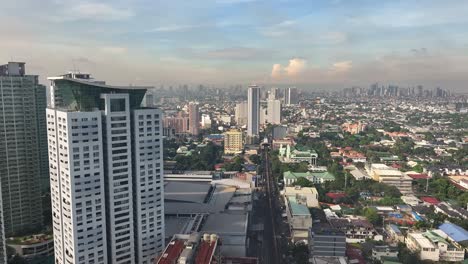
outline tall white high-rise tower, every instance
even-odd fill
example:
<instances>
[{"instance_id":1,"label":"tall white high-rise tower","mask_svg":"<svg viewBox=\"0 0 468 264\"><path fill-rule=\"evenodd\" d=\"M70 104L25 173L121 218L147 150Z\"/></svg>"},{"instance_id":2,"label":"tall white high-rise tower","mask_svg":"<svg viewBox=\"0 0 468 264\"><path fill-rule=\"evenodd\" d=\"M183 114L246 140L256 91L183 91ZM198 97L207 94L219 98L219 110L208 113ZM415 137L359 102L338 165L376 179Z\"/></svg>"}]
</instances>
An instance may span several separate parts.
<instances>
[{"instance_id":1,"label":"tall white high-rise tower","mask_svg":"<svg viewBox=\"0 0 468 264\"><path fill-rule=\"evenodd\" d=\"M162 139L161 110L157 109L139 108L147 88L137 87L111 86L104 83L93 81L88 74L70 73L62 76L49 78L52 82L51 91L51 106L47 110L47 124L54 239L56 263L84 263L152 263L156 257L164 248L164 229Z\"/></svg>"},{"instance_id":2,"label":"tall white high-rise tower","mask_svg":"<svg viewBox=\"0 0 468 264\"><path fill-rule=\"evenodd\" d=\"M258 136L259 132L260 106L260 88L256 85L250 85L248 89L248 93L247 110L248 114L247 121L247 136L251 137L255 137Z\"/></svg>"}]
</instances>

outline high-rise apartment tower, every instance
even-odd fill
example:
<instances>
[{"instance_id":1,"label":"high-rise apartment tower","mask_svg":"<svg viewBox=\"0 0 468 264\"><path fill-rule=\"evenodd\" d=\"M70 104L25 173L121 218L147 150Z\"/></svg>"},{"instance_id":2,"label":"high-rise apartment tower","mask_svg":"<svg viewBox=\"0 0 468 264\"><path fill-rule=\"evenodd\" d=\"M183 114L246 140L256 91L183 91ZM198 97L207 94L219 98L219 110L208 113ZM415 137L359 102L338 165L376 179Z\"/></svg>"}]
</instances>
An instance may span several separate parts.
<instances>
[{"instance_id":1,"label":"high-rise apartment tower","mask_svg":"<svg viewBox=\"0 0 468 264\"><path fill-rule=\"evenodd\" d=\"M161 113L159 109L143 108L139 107L147 89L140 87L111 86L104 83L95 81L88 74L71 73L58 77L51 77L51 104L47 111L47 124L54 240L56 264L68 263L81 264L89 263L138 264L150 264L164 248L164 231L162 135Z\"/></svg>"},{"instance_id":2,"label":"high-rise apartment tower","mask_svg":"<svg viewBox=\"0 0 468 264\"><path fill-rule=\"evenodd\" d=\"M5 235L10 236L26 233L42 228L42 214L41 191L48 190L48 177L47 144L45 120L46 96L45 86L38 84L38 75L26 75L25 63L19 62L10 62L0 66L0 170L1 192L3 204Z\"/></svg>"}]
</instances>

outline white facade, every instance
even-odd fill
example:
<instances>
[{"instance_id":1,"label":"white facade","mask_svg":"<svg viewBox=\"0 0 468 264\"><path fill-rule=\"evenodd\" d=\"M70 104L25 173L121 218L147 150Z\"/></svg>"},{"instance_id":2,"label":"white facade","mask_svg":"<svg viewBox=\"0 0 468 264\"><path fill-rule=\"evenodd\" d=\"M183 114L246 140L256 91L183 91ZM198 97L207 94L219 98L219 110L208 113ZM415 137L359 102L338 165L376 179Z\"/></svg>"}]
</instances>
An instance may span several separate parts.
<instances>
[{"instance_id":1,"label":"white facade","mask_svg":"<svg viewBox=\"0 0 468 264\"><path fill-rule=\"evenodd\" d=\"M288 87L290 88L285 88L284 93L284 101L285 105L292 105L297 104L297 89L294 87Z\"/></svg>"},{"instance_id":2,"label":"white facade","mask_svg":"<svg viewBox=\"0 0 468 264\"><path fill-rule=\"evenodd\" d=\"M247 110L248 114L247 121L247 135L251 137L254 136L258 136L259 132L260 111L260 89L259 87L255 85L251 85L248 89L248 95Z\"/></svg>"},{"instance_id":3,"label":"white facade","mask_svg":"<svg viewBox=\"0 0 468 264\"><path fill-rule=\"evenodd\" d=\"M47 121L51 196L52 206L55 260L57 264L68 263L107 263L107 246L105 212L104 171L101 116L101 112L70 112L47 109Z\"/></svg>"},{"instance_id":4,"label":"white facade","mask_svg":"<svg viewBox=\"0 0 468 264\"><path fill-rule=\"evenodd\" d=\"M247 125L248 113L247 106L247 102L244 101L236 104L235 113L235 121L238 126L242 126Z\"/></svg>"},{"instance_id":5,"label":"white facade","mask_svg":"<svg viewBox=\"0 0 468 264\"><path fill-rule=\"evenodd\" d=\"M281 101L279 100L268 100L267 109L267 122L273 124L281 124Z\"/></svg>"},{"instance_id":6,"label":"white facade","mask_svg":"<svg viewBox=\"0 0 468 264\"><path fill-rule=\"evenodd\" d=\"M134 92L124 88L67 79L63 87L59 87L58 91L57 109L47 109L48 140L55 254L56 264L79 264L84 263L146 264L153 263L155 259L164 249L164 231L162 137L161 111L157 109L140 109L138 104L144 89ZM81 97L70 100L68 91L63 91L72 87L82 93ZM77 104L70 105L63 105L70 102Z\"/></svg>"},{"instance_id":7,"label":"white facade","mask_svg":"<svg viewBox=\"0 0 468 264\"><path fill-rule=\"evenodd\" d=\"M423 260L439 261L439 249L434 246L429 239L428 239L421 233L409 233L406 238L405 242L409 250L416 252L419 252L419 257L422 261Z\"/></svg>"},{"instance_id":8,"label":"white facade","mask_svg":"<svg viewBox=\"0 0 468 264\"><path fill-rule=\"evenodd\" d=\"M164 239L165 235L164 228L163 185L164 181L163 177L162 138L161 111L157 109L142 109L133 111L133 135L134 143L133 148L134 162L134 170L133 185L135 189L133 194L134 200L134 207L135 217L134 221L136 236L135 242L137 251L136 254L137 263L148 264L152 263L157 253L164 251Z\"/></svg>"},{"instance_id":9,"label":"white facade","mask_svg":"<svg viewBox=\"0 0 468 264\"><path fill-rule=\"evenodd\" d=\"M133 193L132 174L131 124L129 106L129 94L104 94L100 96L105 101L105 109L103 113L103 119L105 127L105 151L107 159L106 178L106 186L107 226L107 232L109 247L109 255L113 263L134 263L134 230L132 224L134 222L132 197Z\"/></svg>"}]
</instances>

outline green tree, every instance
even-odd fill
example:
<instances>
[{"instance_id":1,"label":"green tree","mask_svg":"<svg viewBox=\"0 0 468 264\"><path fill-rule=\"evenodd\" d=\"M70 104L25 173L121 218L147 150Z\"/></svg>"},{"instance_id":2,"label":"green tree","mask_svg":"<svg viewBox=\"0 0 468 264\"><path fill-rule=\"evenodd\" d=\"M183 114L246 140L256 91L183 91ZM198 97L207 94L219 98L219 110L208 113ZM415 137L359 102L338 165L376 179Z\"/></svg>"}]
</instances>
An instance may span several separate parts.
<instances>
[{"instance_id":1,"label":"green tree","mask_svg":"<svg viewBox=\"0 0 468 264\"><path fill-rule=\"evenodd\" d=\"M368 207L363 210L364 217L365 216L369 222L375 225L381 222L380 216L378 214L377 210L374 208L372 208Z\"/></svg>"},{"instance_id":2,"label":"green tree","mask_svg":"<svg viewBox=\"0 0 468 264\"><path fill-rule=\"evenodd\" d=\"M294 184L294 185L304 187L312 187L315 185L312 182L307 179L303 177L299 177L295 183Z\"/></svg>"}]
</instances>

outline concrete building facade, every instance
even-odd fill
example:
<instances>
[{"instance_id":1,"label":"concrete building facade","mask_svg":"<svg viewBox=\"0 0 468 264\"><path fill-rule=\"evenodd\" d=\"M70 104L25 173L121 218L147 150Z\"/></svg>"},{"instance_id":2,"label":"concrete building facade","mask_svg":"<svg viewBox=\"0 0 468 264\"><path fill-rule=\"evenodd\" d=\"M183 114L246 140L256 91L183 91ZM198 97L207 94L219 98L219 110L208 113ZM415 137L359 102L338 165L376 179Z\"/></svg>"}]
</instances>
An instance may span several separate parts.
<instances>
[{"instance_id":1,"label":"concrete building facade","mask_svg":"<svg viewBox=\"0 0 468 264\"><path fill-rule=\"evenodd\" d=\"M242 152L243 148L243 135L241 131L233 130L231 130L224 133L224 153L227 154L238 154Z\"/></svg>"},{"instance_id":2,"label":"concrete building facade","mask_svg":"<svg viewBox=\"0 0 468 264\"><path fill-rule=\"evenodd\" d=\"M45 86L39 84L37 75L25 75L25 63L19 62L10 62L0 66L0 169L1 193L3 204L4 227L6 236L19 235L42 227L42 214L41 191L48 190L48 178L47 145L45 121L46 95Z\"/></svg>"},{"instance_id":3,"label":"concrete building facade","mask_svg":"<svg viewBox=\"0 0 468 264\"><path fill-rule=\"evenodd\" d=\"M198 136L198 135L200 131L200 120L201 116L200 114L199 107L198 103L191 102L188 106L189 122L189 133L194 136Z\"/></svg>"},{"instance_id":4,"label":"concrete building facade","mask_svg":"<svg viewBox=\"0 0 468 264\"><path fill-rule=\"evenodd\" d=\"M102 82L93 81L89 75L70 73L62 76L49 78L52 82L51 91L51 107L47 109L47 123L53 220L55 263L152 263L156 257L164 248L164 223L162 161L162 136L161 111L157 109L145 109L139 108L147 88L137 87L109 86Z\"/></svg>"},{"instance_id":5,"label":"concrete building facade","mask_svg":"<svg viewBox=\"0 0 468 264\"><path fill-rule=\"evenodd\" d=\"M281 101L279 100L268 100L267 105L267 123L274 124L281 124Z\"/></svg>"},{"instance_id":6,"label":"concrete building facade","mask_svg":"<svg viewBox=\"0 0 468 264\"><path fill-rule=\"evenodd\" d=\"M250 85L248 89L247 114L248 112L247 119L247 136L252 137L257 137L259 133L260 111L260 88L256 85Z\"/></svg>"}]
</instances>

